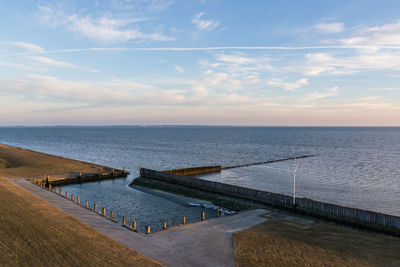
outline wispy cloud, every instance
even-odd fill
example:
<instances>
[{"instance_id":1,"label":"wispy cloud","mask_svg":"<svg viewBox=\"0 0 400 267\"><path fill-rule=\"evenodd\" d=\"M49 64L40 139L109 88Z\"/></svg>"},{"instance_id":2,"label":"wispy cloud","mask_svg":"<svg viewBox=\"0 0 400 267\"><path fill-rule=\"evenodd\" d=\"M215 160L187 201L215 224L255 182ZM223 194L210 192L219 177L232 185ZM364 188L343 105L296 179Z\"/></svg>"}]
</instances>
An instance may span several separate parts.
<instances>
[{"instance_id":1,"label":"wispy cloud","mask_svg":"<svg viewBox=\"0 0 400 267\"><path fill-rule=\"evenodd\" d=\"M39 63L49 66L58 67L68 68L86 71L93 72L98 72L97 70L91 69L90 69L73 64L63 61L55 60L48 57L40 56L27 56L27 58Z\"/></svg>"},{"instance_id":2,"label":"wispy cloud","mask_svg":"<svg viewBox=\"0 0 400 267\"><path fill-rule=\"evenodd\" d=\"M335 87L328 89L322 92L314 92L310 94L306 95L307 96L303 99L306 101L311 101L320 99L334 96L338 94L338 88L336 85Z\"/></svg>"},{"instance_id":3,"label":"wispy cloud","mask_svg":"<svg viewBox=\"0 0 400 267\"><path fill-rule=\"evenodd\" d=\"M347 45L400 45L400 20L395 22L373 27L365 27L360 30L353 37L337 40L341 43Z\"/></svg>"},{"instance_id":4,"label":"wispy cloud","mask_svg":"<svg viewBox=\"0 0 400 267\"><path fill-rule=\"evenodd\" d=\"M125 42L130 40L141 41L170 41L175 39L158 32L148 33L141 31L137 25L132 25L136 22L143 20L144 19L134 19L126 20L107 17L93 17L89 15L83 16L76 14L67 15L61 10L55 10L47 6L40 6L42 23L55 27L63 27L68 30L75 33L91 39L104 42L117 43Z\"/></svg>"},{"instance_id":5,"label":"wispy cloud","mask_svg":"<svg viewBox=\"0 0 400 267\"><path fill-rule=\"evenodd\" d=\"M220 24L218 21L214 20L210 20L202 19L202 17L206 14L203 12L199 12L192 20L192 22L198 30L203 31L212 31L216 29Z\"/></svg>"},{"instance_id":6,"label":"wispy cloud","mask_svg":"<svg viewBox=\"0 0 400 267\"><path fill-rule=\"evenodd\" d=\"M375 91L400 91L400 87L390 87L386 88L371 88L368 90Z\"/></svg>"},{"instance_id":7,"label":"wispy cloud","mask_svg":"<svg viewBox=\"0 0 400 267\"><path fill-rule=\"evenodd\" d=\"M4 41L0 41L0 44L4 44L9 45L16 47L21 48L27 51L35 53L41 53L45 51L43 48L35 44L30 43L26 42L16 41L17 42Z\"/></svg>"},{"instance_id":8,"label":"wispy cloud","mask_svg":"<svg viewBox=\"0 0 400 267\"><path fill-rule=\"evenodd\" d=\"M339 33L343 31L344 29L344 23L318 23L313 27L321 32L326 33Z\"/></svg>"},{"instance_id":9,"label":"wispy cloud","mask_svg":"<svg viewBox=\"0 0 400 267\"><path fill-rule=\"evenodd\" d=\"M308 84L309 83L307 79L303 78L300 79L294 82L283 82L282 80L278 79L274 79L270 80L267 84L270 86L275 87L279 87L284 89L285 90L289 91L293 91Z\"/></svg>"},{"instance_id":10,"label":"wispy cloud","mask_svg":"<svg viewBox=\"0 0 400 267\"><path fill-rule=\"evenodd\" d=\"M177 72L180 73L184 73L185 72L184 68L178 65L175 65L174 67Z\"/></svg>"}]
</instances>

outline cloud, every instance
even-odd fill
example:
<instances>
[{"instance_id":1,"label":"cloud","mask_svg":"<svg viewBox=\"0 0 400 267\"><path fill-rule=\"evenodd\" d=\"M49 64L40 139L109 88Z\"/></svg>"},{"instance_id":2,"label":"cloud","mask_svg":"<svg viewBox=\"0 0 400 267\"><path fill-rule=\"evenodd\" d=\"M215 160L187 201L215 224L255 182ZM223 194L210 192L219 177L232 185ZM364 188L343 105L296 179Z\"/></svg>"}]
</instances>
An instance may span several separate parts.
<instances>
[{"instance_id":1,"label":"cloud","mask_svg":"<svg viewBox=\"0 0 400 267\"><path fill-rule=\"evenodd\" d=\"M358 32L355 36L348 38L337 40L341 43L347 45L400 45L400 20L397 21L392 23L385 24L381 26L369 27L365 27Z\"/></svg>"},{"instance_id":2,"label":"cloud","mask_svg":"<svg viewBox=\"0 0 400 267\"><path fill-rule=\"evenodd\" d=\"M48 57L40 56L27 56L27 58L37 62L48 66L59 67L69 68L74 69L91 72L100 72L97 70L85 68L77 65L75 65L67 62L55 60Z\"/></svg>"},{"instance_id":3,"label":"cloud","mask_svg":"<svg viewBox=\"0 0 400 267\"><path fill-rule=\"evenodd\" d=\"M218 27L220 25L218 21L208 20L201 19L201 17L203 17L205 13L204 12L200 12L192 19L192 23L195 25L198 30L203 31L212 31Z\"/></svg>"},{"instance_id":4,"label":"cloud","mask_svg":"<svg viewBox=\"0 0 400 267\"><path fill-rule=\"evenodd\" d=\"M29 57L26 57L30 59L46 65L58 67L75 68L78 66L66 62L54 60L50 58L41 56L27 56Z\"/></svg>"},{"instance_id":5,"label":"cloud","mask_svg":"<svg viewBox=\"0 0 400 267\"><path fill-rule=\"evenodd\" d=\"M338 94L338 88L336 85L335 87L328 89L323 92L314 92L312 93L307 95L304 99L304 101L311 101L320 99L334 96Z\"/></svg>"},{"instance_id":6,"label":"cloud","mask_svg":"<svg viewBox=\"0 0 400 267\"><path fill-rule=\"evenodd\" d=\"M170 41L175 39L172 37L166 36L161 33L146 33L142 31L136 26L131 25L142 20L140 19L136 20L134 19L126 20L107 17L97 17L95 18L89 15L84 16L80 16L76 14L67 15L61 10L55 10L49 7L44 6L40 6L42 23L54 27L63 27L70 31L78 34L90 39L104 42L117 43L125 42L130 40L141 41Z\"/></svg>"},{"instance_id":7,"label":"cloud","mask_svg":"<svg viewBox=\"0 0 400 267\"><path fill-rule=\"evenodd\" d=\"M18 41L16 42L10 42L2 41L1 43L7 44L16 47L21 48L27 51L37 53L41 53L45 51L43 48L37 45L31 43Z\"/></svg>"},{"instance_id":8,"label":"cloud","mask_svg":"<svg viewBox=\"0 0 400 267\"><path fill-rule=\"evenodd\" d=\"M371 88L368 90L375 91L400 91L400 88L399 87L393 88L395 87L390 87L388 88Z\"/></svg>"},{"instance_id":9,"label":"cloud","mask_svg":"<svg viewBox=\"0 0 400 267\"><path fill-rule=\"evenodd\" d=\"M152 13L161 11L167 8L172 5L175 1L163 0L111 0L111 7L116 9L125 10L133 10L137 12L146 13Z\"/></svg>"},{"instance_id":10,"label":"cloud","mask_svg":"<svg viewBox=\"0 0 400 267\"><path fill-rule=\"evenodd\" d=\"M248 64L253 64L258 62L258 59L252 58L247 57L242 54L237 54L239 53L233 54L228 54L222 53L216 55L216 60L225 63L241 65Z\"/></svg>"},{"instance_id":11,"label":"cloud","mask_svg":"<svg viewBox=\"0 0 400 267\"><path fill-rule=\"evenodd\" d=\"M60 102L80 103L98 105L113 103L117 103L121 105L130 105L134 104L139 105L168 103L168 105L173 105L184 101L184 97L181 90L160 90L150 85L131 81L111 80L104 82L75 82L62 80L52 76L29 74L24 79L14 80L1 80L2 87L0 89L0 94L22 98L29 101Z\"/></svg>"},{"instance_id":12,"label":"cloud","mask_svg":"<svg viewBox=\"0 0 400 267\"><path fill-rule=\"evenodd\" d=\"M185 71L181 66L177 65L174 66L174 67L177 72L180 73L184 73Z\"/></svg>"},{"instance_id":13,"label":"cloud","mask_svg":"<svg viewBox=\"0 0 400 267\"><path fill-rule=\"evenodd\" d=\"M319 23L314 26L314 28L324 33L339 33L343 31L344 29L344 23Z\"/></svg>"},{"instance_id":14,"label":"cloud","mask_svg":"<svg viewBox=\"0 0 400 267\"><path fill-rule=\"evenodd\" d=\"M285 90L289 91L293 91L308 84L309 83L307 79L303 78L300 79L294 82L283 82L282 80L278 79L274 79L270 80L267 84L270 86L275 87L279 87L284 89Z\"/></svg>"},{"instance_id":15,"label":"cloud","mask_svg":"<svg viewBox=\"0 0 400 267\"><path fill-rule=\"evenodd\" d=\"M400 70L400 53L397 51L377 51L373 52L365 51L358 51L356 54L344 55L341 56L328 53L308 53L304 56L305 60L304 62L291 63L291 66L286 67L287 70L297 72L307 76L315 76L323 73L337 75L348 75L356 73L362 70Z\"/></svg>"}]
</instances>

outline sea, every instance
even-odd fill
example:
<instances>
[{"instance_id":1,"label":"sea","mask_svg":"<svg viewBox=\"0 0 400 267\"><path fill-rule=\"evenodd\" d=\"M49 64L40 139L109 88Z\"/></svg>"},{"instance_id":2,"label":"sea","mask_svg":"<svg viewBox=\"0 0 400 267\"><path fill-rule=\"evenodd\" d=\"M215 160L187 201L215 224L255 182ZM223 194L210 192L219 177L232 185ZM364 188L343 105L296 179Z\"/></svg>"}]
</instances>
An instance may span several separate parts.
<instances>
[{"instance_id":1,"label":"sea","mask_svg":"<svg viewBox=\"0 0 400 267\"><path fill-rule=\"evenodd\" d=\"M212 165L231 166L312 154L317 156L309 158L225 170L220 173L202 176L206 179L279 193L293 196L294 184L294 168L297 164L295 186L296 196L362 209L400 216L400 127L244 127L222 126L118 126L84 127L58 126L60 127L0 127L0 143L94 163L120 169L125 168L131 173L128 178L65 186L64 190L79 195L81 199L113 211L119 219L124 216L137 221L138 228L144 229L145 225L151 225L152 229L159 230L165 220L169 226L180 224L184 215L188 223L200 220L201 211L205 210L207 219L216 216L216 207L200 201L179 201L129 187L130 182L139 176L139 166L159 170Z\"/></svg>"}]
</instances>

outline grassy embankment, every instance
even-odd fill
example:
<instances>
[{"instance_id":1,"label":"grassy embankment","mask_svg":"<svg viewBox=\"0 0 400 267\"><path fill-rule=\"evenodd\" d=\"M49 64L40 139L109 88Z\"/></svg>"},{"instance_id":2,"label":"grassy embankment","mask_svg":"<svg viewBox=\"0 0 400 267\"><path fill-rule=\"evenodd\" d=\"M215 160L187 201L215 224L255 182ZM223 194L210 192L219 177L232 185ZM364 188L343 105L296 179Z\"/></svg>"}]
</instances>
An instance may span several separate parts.
<instances>
[{"instance_id":1,"label":"grassy embankment","mask_svg":"<svg viewBox=\"0 0 400 267\"><path fill-rule=\"evenodd\" d=\"M305 224L298 222L282 219L271 218L267 221L252 228L234 233L233 239L235 258L238 266L400 266L400 238L390 236L383 234L364 231L350 227L328 222L316 220L317 224Z\"/></svg>"},{"instance_id":2,"label":"grassy embankment","mask_svg":"<svg viewBox=\"0 0 400 267\"><path fill-rule=\"evenodd\" d=\"M59 175L80 172L86 172L109 171L109 169L101 166L43 154L0 144L0 266L18 266L22 265L31 266L112 266L126 266L130 265L143 266L161 266L156 261L144 256L113 240L48 203L14 184L9 178L39 176L55 174Z\"/></svg>"}]
</instances>

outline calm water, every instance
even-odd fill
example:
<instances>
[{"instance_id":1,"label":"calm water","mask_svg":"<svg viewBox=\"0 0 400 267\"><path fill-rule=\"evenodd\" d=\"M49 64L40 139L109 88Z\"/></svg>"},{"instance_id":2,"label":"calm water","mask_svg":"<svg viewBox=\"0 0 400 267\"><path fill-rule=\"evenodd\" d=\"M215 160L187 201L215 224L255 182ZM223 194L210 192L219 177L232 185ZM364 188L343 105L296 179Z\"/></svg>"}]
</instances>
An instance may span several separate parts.
<instances>
[{"instance_id":1,"label":"calm water","mask_svg":"<svg viewBox=\"0 0 400 267\"><path fill-rule=\"evenodd\" d=\"M7 144L119 168L126 167L132 174L126 179L68 186L68 190L107 207L114 210L117 215L122 214L151 224L160 225L163 220L168 220L172 224L179 224L182 215L186 215L189 221L199 220L201 207L188 208L155 196L132 189L127 186L131 180L138 176L138 166L160 169L166 169L216 164L226 166L269 160L306 154L317 154L317 157L299 160L296 187L297 195L323 201L396 215L400 215L400 128L390 128L274 127L31 127L21 128L0 128L0 142ZM293 162L282 162L266 165L261 165L224 171L220 174L209 175L204 178L292 195L293 181ZM214 211L206 208L209 217L215 216Z\"/></svg>"}]
</instances>

